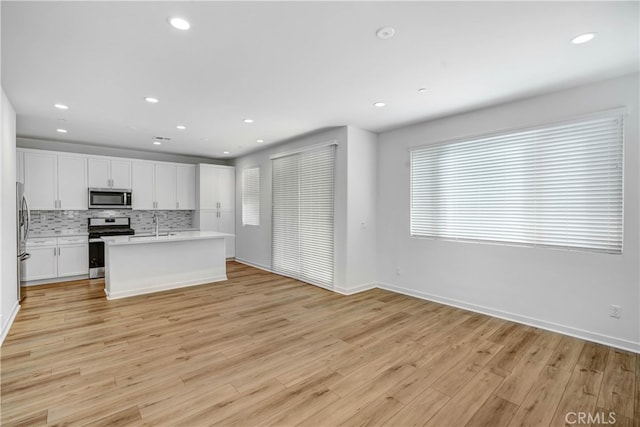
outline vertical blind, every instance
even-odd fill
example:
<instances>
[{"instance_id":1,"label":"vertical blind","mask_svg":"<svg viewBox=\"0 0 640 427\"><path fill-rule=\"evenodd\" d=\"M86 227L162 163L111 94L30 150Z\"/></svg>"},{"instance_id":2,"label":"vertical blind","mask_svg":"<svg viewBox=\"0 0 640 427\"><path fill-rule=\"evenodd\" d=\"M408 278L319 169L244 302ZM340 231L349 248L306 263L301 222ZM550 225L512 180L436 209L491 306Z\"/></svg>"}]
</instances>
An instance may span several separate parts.
<instances>
[{"instance_id":1,"label":"vertical blind","mask_svg":"<svg viewBox=\"0 0 640 427\"><path fill-rule=\"evenodd\" d=\"M422 147L411 150L411 181L410 232L415 236L582 249L617 254L622 253L623 218L623 114L612 112L598 117L538 128L467 140Z\"/></svg>"},{"instance_id":2,"label":"vertical blind","mask_svg":"<svg viewBox=\"0 0 640 427\"><path fill-rule=\"evenodd\" d=\"M273 180L272 185L273 202L272 207L272 268L274 272L320 286L329 287L333 286L334 268L334 180L335 144L272 159Z\"/></svg>"},{"instance_id":3,"label":"vertical blind","mask_svg":"<svg viewBox=\"0 0 640 427\"><path fill-rule=\"evenodd\" d=\"M242 170L242 221L243 225L247 225L260 226L260 168L250 168Z\"/></svg>"}]
</instances>

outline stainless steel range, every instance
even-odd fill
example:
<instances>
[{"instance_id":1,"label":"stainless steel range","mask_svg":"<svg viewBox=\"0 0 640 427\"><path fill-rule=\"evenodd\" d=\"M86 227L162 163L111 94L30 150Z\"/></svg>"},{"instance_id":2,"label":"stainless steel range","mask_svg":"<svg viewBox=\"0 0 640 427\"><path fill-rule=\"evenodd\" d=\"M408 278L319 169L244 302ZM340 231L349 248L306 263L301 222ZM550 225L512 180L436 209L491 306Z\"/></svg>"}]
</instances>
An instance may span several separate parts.
<instances>
[{"instance_id":1,"label":"stainless steel range","mask_svg":"<svg viewBox=\"0 0 640 427\"><path fill-rule=\"evenodd\" d=\"M88 228L89 238L89 278L91 279L104 277L105 273L104 254L104 243L100 238L104 236L130 235L134 235L135 231L130 227L130 218L126 217L115 217L111 218L89 218Z\"/></svg>"}]
</instances>

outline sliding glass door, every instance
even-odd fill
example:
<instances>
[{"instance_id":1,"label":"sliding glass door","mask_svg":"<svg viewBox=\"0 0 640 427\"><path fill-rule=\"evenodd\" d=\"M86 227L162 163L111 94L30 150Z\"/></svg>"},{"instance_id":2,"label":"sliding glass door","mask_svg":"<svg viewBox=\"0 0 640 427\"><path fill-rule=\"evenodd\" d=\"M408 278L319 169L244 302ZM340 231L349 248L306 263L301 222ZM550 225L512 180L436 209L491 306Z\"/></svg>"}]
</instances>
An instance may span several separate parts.
<instances>
[{"instance_id":1,"label":"sliding glass door","mask_svg":"<svg viewBox=\"0 0 640 427\"><path fill-rule=\"evenodd\" d=\"M311 150L278 156L272 159L273 186L272 197L272 268L274 272L320 286L333 287L334 265L334 176L336 147L332 144Z\"/></svg>"}]
</instances>

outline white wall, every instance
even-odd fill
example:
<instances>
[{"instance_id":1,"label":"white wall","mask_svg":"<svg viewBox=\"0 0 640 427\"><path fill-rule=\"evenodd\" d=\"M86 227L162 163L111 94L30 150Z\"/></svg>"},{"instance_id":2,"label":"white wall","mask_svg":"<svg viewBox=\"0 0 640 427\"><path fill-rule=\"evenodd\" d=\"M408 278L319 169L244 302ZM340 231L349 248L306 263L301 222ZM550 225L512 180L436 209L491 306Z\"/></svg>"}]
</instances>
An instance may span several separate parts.
<instances>
[{"instance_id":1,"label":"white wall","mask_svg":"<svg viewBox=\"0 0 640 427\"><path fill-rule=\"evenodd\" d=\"M347 275L344 288L341 292L350 293L359 290L375 287L377 279L376 270L376 231L377 177L377 135L361 129L350 126L346 129L348 134L347 189Z\"/></svg>"},{"instance_id":2,"label":"white wall","mask_svg":"<svg viewBox=\"0 0 640 427\"><path fill-rule=\"evenodd\" d=\"M640 158L638 125L639 105L639 74L624 77L397 129L379 135L378 160L378 192L377 265L379 282L386 288L523 322L640 352L640 284L639 259ZM624 252L621 256L586 252L409 238L409 147L422 144L557 121L621 106L629 107L625 125ZM608 313L610 303L622 306L622 319L610 318Z\"/></svg>"},{"instance_id":3,"label":"white wall","mask_svg":"<svg viewBox=\"0 0 640 427\"><path fill-rule=\"evenodd\" d=\"M334 222L335 244L335 258L334 290L343 293L352 293L376 286L376 201L377 135L360 129L349 126L331 129L298 138L280 145L235 159L236 174L236 260L267 269L271 268L271 205L272 197L270 156L276 154L334 140L338 143L336 155ZM260 227L242 225L242 199L241 186L242 169L260 167Z\"/></svg>"},{"instance_id":4,"label":"white wall","mask_svg":"<svg viewBox=\"0 0 640 427\"><path fill-rule=\"evenodd\" d=\"M346 263L342 260L346 259L346 189L347 175L346 171L347 151L347 127L340 127L327 130L298 138L280 145L269 147L264 150L252 153L235 160L236 172L236 260L267 269L271 268L271 222L272 214L271 209L272 193L271 189L272 175L270 156L278 153L290 151L312 145L335 140L338 144L336 154L335 197L335 219L334 224L336 237L335 248L336 270L336 286L342 286L346 280ZM241 190L242 176L242 169L260 166L260 226L242 226L242 194Z\"/></svg>"},{"instance_id":5,"label":"white wall","mask_svg":"<svg viewBox=\"0 0 640 427\"><path fill-rule=\"evenodd\" d=\"M17 297L17 257L16 214L16 140L15 136L16 122L16 113L2 89L0 113L0 198L1 201L0 216L0 335L0 345L4 339L19 308Z\"/></svg>"}]
</instances>

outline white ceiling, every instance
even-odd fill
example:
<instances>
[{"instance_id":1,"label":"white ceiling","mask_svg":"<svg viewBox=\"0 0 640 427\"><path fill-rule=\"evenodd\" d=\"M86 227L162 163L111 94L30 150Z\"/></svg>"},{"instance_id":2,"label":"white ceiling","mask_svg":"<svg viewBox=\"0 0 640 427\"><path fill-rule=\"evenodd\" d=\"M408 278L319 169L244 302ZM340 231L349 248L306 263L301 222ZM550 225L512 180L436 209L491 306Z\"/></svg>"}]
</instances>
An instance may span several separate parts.
<instances>
[{"instance_id":1,"label":"white ceiling","mask_svg":"<svg viewBox=\"0 0 640 427\"><path fill-rule=\"evenodd\" d=\"M18 135L218 158L233 157L291 137L325 127L351 125L377 132L418 121L633 72L639 69L639 2L158 2L2 2L2 84L18 114ZM192 23L189 31L181 32L167 25L168 16L180 15ZM584 32L598 32L594 41L581 45L570 45L569 39ZM381 26L394 26L397 36L388 40L377 39L374 32ZM174 138L160 146L151 145L154 135ZM160 98L154 106L143 101L145 95ZM53 108L54 102L68 104L67 112ZM385 101L386 108L372 107L375 101ZM178 123L188 126L186 132L175 129ZM69 129L67 134L56 133L58 127ZM243 124L243 117L256 120L251 124Z\"/></svg>"}]
</instances>

